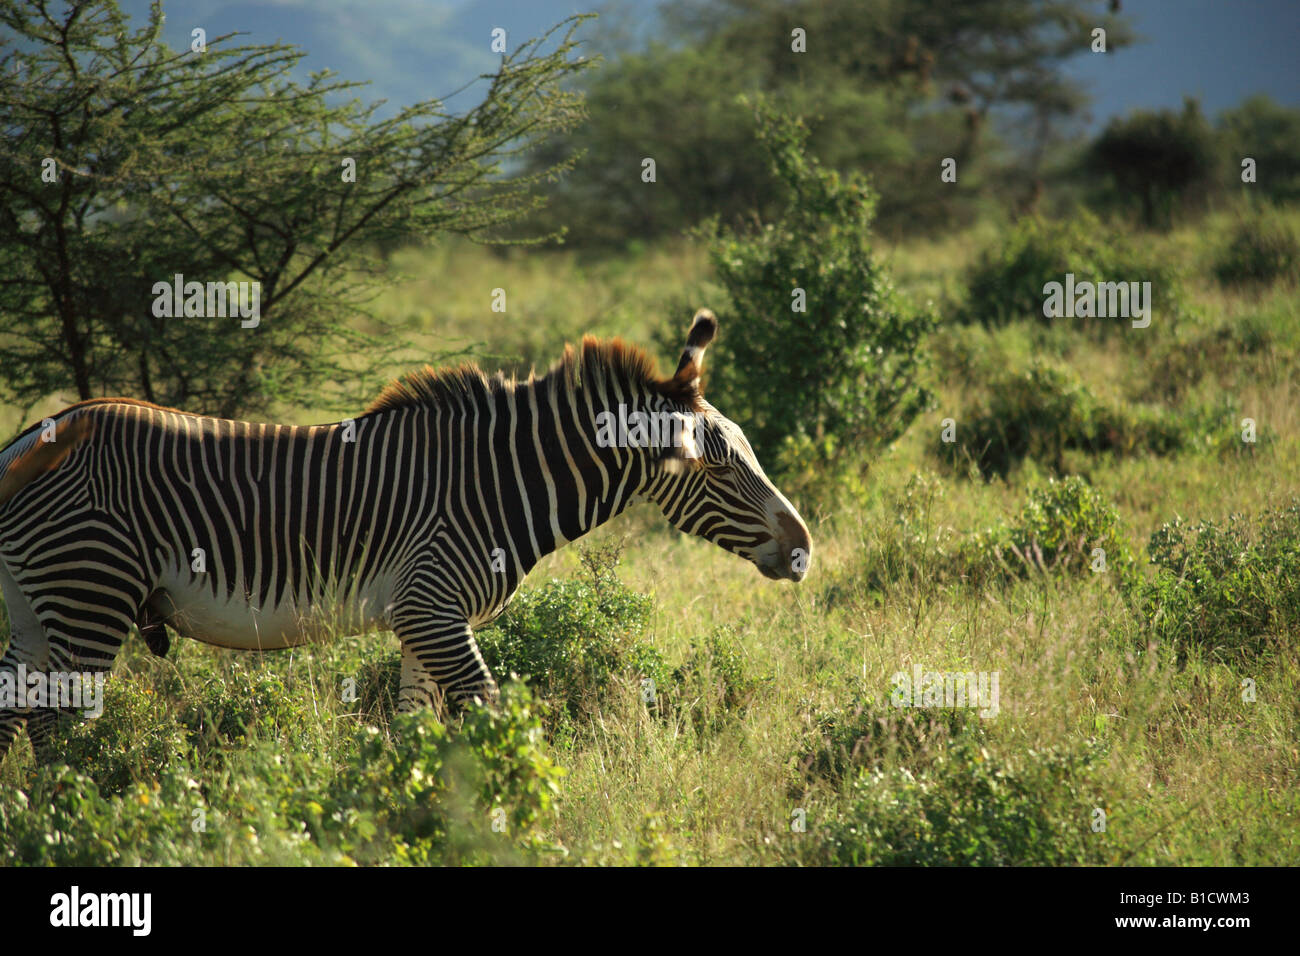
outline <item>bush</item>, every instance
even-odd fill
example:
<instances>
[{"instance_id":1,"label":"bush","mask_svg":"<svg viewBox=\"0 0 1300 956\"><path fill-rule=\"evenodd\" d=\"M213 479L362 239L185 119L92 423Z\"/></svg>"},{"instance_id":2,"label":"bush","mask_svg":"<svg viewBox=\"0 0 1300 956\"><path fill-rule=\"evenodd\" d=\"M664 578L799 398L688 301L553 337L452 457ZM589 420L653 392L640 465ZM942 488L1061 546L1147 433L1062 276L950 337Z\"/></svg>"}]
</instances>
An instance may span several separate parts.
<instances>
[{"instance_id":1,"label":"bush","mask_svg":"<svg viewBox=\"0 0 1300 956\"><path fill-rule=\"evenodd\" d=\"M320 742L313 736L316 720L309 689L287 684L281 677L256 665L249 667L235 663L225 675L209 677L196 692L191 691L177 719L187 732L190 743L203 755L219 761L232 745L259 739L280 739L293 746L310 746Z\"/></svg>"},{"instance_id":2,"label":"bush","mask_svg":"<svg viewBox=\"0 0 1300 956\"><path fill-rule=\"evenodd\" d=\"M660 687L656 697L656 705L665 713L687 714L698 736L704 736L718 731L732 718L743 716L763 680L747 673L743 652L732 627L724 625L716 628L703 641L692 641L689 652L682 664L673 670L668 687Z\"/></svg>"},{"instance_id":3,"label":"bush","mask_svg":"<svg viewBox=\"0 0 1300 956\"><path fill-rule=\"evenodd\" d=\"M1146 364L1147 372L1142 381L1133 383L1131 394L1140 399L1178 404L1194 388L1209 376L1223 384L1229 383L1234 373L1256 380L1267 374L1275 354L1291 351L1293 347L1276 331L1290 322L1289 310L1285 316L1259 312L1247 314L1211 328L1194 328L1185 334L1162 338L1152 350Z\"/></svg>"},{"instance_id":4,"label":"bush","mask_svg":"<svg viewBox=\"0 0 1300 956\"><path fill-rule=\"evenodd\" d=\"M321 845L338 847L358 862L397 862L419 865L494 861L508 855L507 849L536 848L541 842L536 826L553 805L562 771L544 753L544 734L530 694L522 685L509 684L495 708L476 707L466 710L454 735L429 709L394 717L391 743L373 727L363 731L357 754L323 796L313 789L300 791L291 811Z\"/></svg>"},{"instance_id":5,"label":"bush","mask_svg":"<svg viewBox=\"0 0 1300 956\"><path fill-rule=\"evenodd\" d=\"M944 442L940 434L932 447L941 460L963 471L965 463L972 463L983 476L1006 475L1025 458L1030 458L1060 475L1072 470L1066 451L1076 451L1090 455L1108 453L1123 457L1141 454L1168 455L1186 448L1206 426L1209 413L1198 408L1179 417L1152 406L1128 405L1106 402L1094 395L1072 372L1035 361L1027 371L1010 373L990 384L988 401L966 422L958 422L955 442Z\"/></svg>"},{"instance_id":6,"label":"bush","mask_svg":"<svg viewBox=\"0 0 1300 956\"><path fill-rule=\"evenodd\" d=\"M428 710L393 717L391 739L373 727L358 729L335 756L281 746L263 738L236 752L212 774L202 774L181 759L161 767L152 781L130 783L121 794L106 793L89 777L64 766L38 767L29 786L0 795L0 863L7 865L119 865L412 863L423 864L518 862L524 853L545 849L539 830L554 802L562 770L547 757L533 699L521 685L509 684L497 709L475 708L466 713L454 734Z\"/></svg>"},{"instance_id":7,"label":"bush","mask_svg":"<svg viewBox=\"0 0 1300 956\"><path fill-rule=\"evenodd\" d=\"M95 783L101 793L112 796L125 793L133 782L156 782L170 764L188 764L196 774L222 766L241 745L273 738L292 748L319 746L322 742L307 687L293 685L258 666L233 665L225 674L194 678L187 688L170 676L152 682L130 673L120 673L106 681L102 716L92 720L63 718L50 742L53 754Z\"/></svg>"},{"instance_id":8,"label":"bush","mask_svg":"<svg viewBox=\"0 0 1300 956\"><path fill-rule=\"evenodd\" d=\"M362 661L358 669L356 689L357 697L355 711L365 720L386 725L396 713L401 683L401 654L389 654L379 658L373 658Z\"/></svg>"},{"instance_id":9,"label":"bush","mask_svg":"<svg viewBox=\"0 0 1300 956\"><path fill-rule=\"evenodd\" d=\"M1031 749L1011 758L994 755L974 740L957 740L938 754L927 772L917 775L905 769L863 772L855 780L848 808L836 818L820 827L810 826L808 861L841 865L1053 866L1108 862L1107 835L1090 830L1094 808L1101 806L1101 787L1094 776L1101 753L1096 747Z\"/></svg>"},{"instance_id":10,"label":"bush","mask_svg":"<svg viewBox=\"0 0 1300 956\"><path fill-rule=\"evenodd\" d=\"M1122 584L1131 580L1137 569L1116 509L1080 477L1072 476L1062 481L1051 479L1047 484L1030 490L1027 504L1015 522L977 532L961 543L953 561L954 569L970 582L981 585L989 581L1022 578L1041 573L1071 574L1092 573L1095 566L1119 577ZM1103 550L1102 565L1093 550Z\"/></svg>"},{"instance_id":11,"label":"bush","mask_svg":"<svg viewBox=\"0 0 1300 956\"><path fill-rule=\"evenodd\" d=\"M1300 272L1300 243L1290 225L1277 214L1260 216L1238 224L1222 247L1212 270L1221 284L1230 285L1251 283L1264 285L1286 278L1294 279Z\"/></svg>"},{"instance_id":12,"label":"bush","mask_svg":"<svg viewBox=\"0 0 1300 956\"><path fill-rule=\"evenodd\" d=\"M1065 575L1102 573L1119 576L1121 585L1130 582L1138 569L1115 508L1081 477L1072 476L1031 488L1024 508L1014 520L975 531L964 537L934 524L931 514L943 486L932 477L918 476L910 480L899 503L889 505L898 514L894 528L875 532L866 542L855 565L833 576L822 588L821 599L828 607L859 601L881 603L888 592L902 582L923 590L959 583L980 587L1048 574ZM1093 551L1099 547L1104 553L1104 566Z\"/></svg>"},{"instance_id":13,"label":"bush","mask_svg":"<svg viewBox=\"0 0 1300 956\"><path fill-rule=\"evenodd\" d=\"M1224 522L1204 521L1189 526L1178 520L1164 525L1151 535L1147 550L1157 570L1153 579L1137 583L1131 591L1148 638L1175 647L1180 654L1193 646L1225 658L1259 653L1277 641L1294 647L1294 637L1300 624L1300 503L1293 502L1288 508L1265 511L1252 529L1240 515L1229 516Z\"/></svg>"},{"instance_id":14,"label":"bush","mask_svg":"<svg viewBox=\"0 0 1300 956\"><path fill-rule=\"evenodd\" d=\"M184 760L193 747L167 700L122 674L106 680L102 715L95 719L63 718L50 741L51 751L63 762L77 768L81 776L93 781L105 794L122 794L135 782L157 780L170 763Z\"/></svg>"},{"instance_id":15,"label":"bush","mask_svg":"<svg viewBox=\"0 0 1300 956\"><path fill-rule=\"evenodd\" d=\"M780 451L785 441L812 442L824 465L835 460L836 451L872 451L898 438L929 399L917 378L922 365L921 340L934 324L933 315L905 307L872 252L870 228L876 196L857 175L843 180L805 153L807 131L801 121L778 116L759 105L759 140L780 186L784 213L752 234L724 231L712 246L710 257L719 281L728 295L732 334L721 343L727 356L714 364L711 386L719 407L744 424L747 435L776 475L782 470ZM803 290L807 312L795 312L797 290Z\"/></svg>"},{"instance_id":16,"label":"bush","mask_svg":"<svg viewBox=\"0 0 1300 956\"><path fill-rule=\"evenodd\" d=\"M1047 326L1056 322L1077 322L1099 332L1132 327L1128 320L1113 318L1052 319L1044 315L1044 286L1050 282L1064 283L1066 273L1073 273L1076 281L1151 281L1152 322L1164 315L1179 315L1182 310L1177 273L1150 254L1138 252L1128 239L1104 226L1098 219L1085 211L1065 221L1051 223L1039 218L1023 218L997 245L982 252L966 275L967 299L958 313L959 320L993 326L1019 319L1032 319Z\"/></svg>"},{"instance_id":17,"label":"bush","mask_svg":"<svg viewBox=\"0 0 1300 956\"><path fill-rule=\"evenodd\" d=\"M580 549L587 577L574 580L553 580L539 589L521 592L493 627L477 635L486 662L496 675L516 673L528 678L544 700L555 702L571 716L579 716L600 703L617 679L653 679L660 687L667 682L667 669L657 649L642 640L654 608L653 598L628 589L616 575L619 549Z\"/></svg>"},{"instance_id":18,"label":"bush","mask_svg":"<svg viewBox=\"0 0 1300 956\"><path fill-rule=\"evenodd\" d=\"M970 711L954 708L937 708L921 711L878 704L869 699L855 701L847 707L814 714L811 728L801 743L795 761L799 776L796 793L816 780L836 786L856 776L859 771L879 769L887 761L895 761L917 769L928 765L951 744L951 740L965 733L979 734L979 719L972 719Z\"/></svg>"},{"instance_id":19,"label":"bush","mask_svg":"<svg viewBox=\"0 0 1300 956\"><path fill-rule=\"evenodd\" d=\"M1239 169L1242 157L1248 156L1256 160L1260 172L1267 170L1267 174L1259 176L1257 182L1237 187L1247 194L1261 193L1273 201L1283 203L1300 199L1300 109L1278 103L1265 94L1257 94L1247 98L1235 107L1221 113L1218 118L1221 140L1228 155L1230 168Z\"/></svg>"},{"instance_id":20,"label":"bush","mask_svg":"<svg viewBox=\"0 0 1300 956\"><path fill-rule=\"evenodd\" d=\"M128 865L179 865L195 862L204 837L193 829L193 810L204 803L198 784L182 766L163 767L155 781L130 783L119 796L103 793L92 778L62 764L39 768L29 786L0 794L0 861L3 865L80 866Z\"/></svg>"}]
</instances>

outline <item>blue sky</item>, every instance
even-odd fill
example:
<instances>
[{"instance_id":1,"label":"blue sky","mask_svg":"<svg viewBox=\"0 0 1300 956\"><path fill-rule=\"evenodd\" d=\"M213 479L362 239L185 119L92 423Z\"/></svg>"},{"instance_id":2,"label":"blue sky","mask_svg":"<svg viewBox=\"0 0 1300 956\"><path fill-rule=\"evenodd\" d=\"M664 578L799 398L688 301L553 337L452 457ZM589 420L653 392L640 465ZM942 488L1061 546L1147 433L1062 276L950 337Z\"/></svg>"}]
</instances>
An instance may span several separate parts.
<instances>
[{"instance_id":1,"label":"blue sky","mask_svg":"<svg viewBox=\"0 0 1300 956\"><path fill-rule=\"evenodd\" d=\"M1093 98L1092 126L1135 108L1179 107L1187 94L1198 96L1206 113L1212 115L1254 93L1266 92L1280 102L1300 106L1300 0L1123 0L1123 12L1144 40L1108 56L1085 54L1069 63L1068 74L1079 78Z\"/></svg>"},{"instance_id":2,"label":"blue sky","mask_svg":"<svg viewBox=\"0 0 1300 956\"><path fill-rule=\"evenodd\" d=\"M477 74L492 69L498 58L487 49L492 26L505 26L511 46L572 14L600 7L613 8L608 19L635 29L654 20L654 0L285 0L173 0L165 2L167 38L174 44L187 43L191 26L202 25L210 37L229 30L248 31L247 42L284 40L307 48L307 69L332 68L347 78L374 81L365 98L387 98L395 104L446 94ZM1144 41L1106 56L1083 52L1066 66L1094 97L1090 126L1095 129L1111 117L1135 107L1178 107L1185 94L1198 95L1210 116L1255 92L1267 92L1281 102L1300 106L1300 0L1123 0L1123 9ZM123 7L137 15L148 9L148 0L124 0Z\"/></svg>"}]
</instances>

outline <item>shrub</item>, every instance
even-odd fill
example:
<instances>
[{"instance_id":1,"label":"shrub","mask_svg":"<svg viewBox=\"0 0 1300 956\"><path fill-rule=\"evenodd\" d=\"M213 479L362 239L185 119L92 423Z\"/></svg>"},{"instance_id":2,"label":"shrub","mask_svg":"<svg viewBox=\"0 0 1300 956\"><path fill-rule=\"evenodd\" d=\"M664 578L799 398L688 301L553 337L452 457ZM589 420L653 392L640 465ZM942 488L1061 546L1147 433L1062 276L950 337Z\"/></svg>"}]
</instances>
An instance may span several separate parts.
<instances>
[{"instance_id":1,"label":"shrub","mask_svg":"<svg viewBox=\"0 0 1300 956\"><path fill-rule=\"evenodd\" d=\"M1118 575L1122 583L1128 582L1137 570L1116 509L1080 477L1072 476L1062 481L1050 479L1047 484L1030 490L1028 502L1015 521L977 532L961 543L953 559L954 569L974 584L1027 577L1039 573L1091 573L1098 559L1093 550L1102 549L1105 571Z\"/></svg>"},{"instance_id":2,"label":"shrub","mask_svg":"<svg viewBox=\"0 0 1300 956\"><path fill-rule=\"evenodd\" d=\"M82 866L127 865L179 865L193 862L203 839L192 827L194 808L203 804L198 784L182 766L163 767L155 781L130 783L117 795L103 793L92 778L63 764L39 768L28 786L0 794L0 861L3 865Z\"/></svg>"},{"instance_id":3,"label":"shrub","mask_svg":"<svg viewBox=\"0 0 1300 956\"><path fill-rule=\"evenodd\" d=\"M356 712L364 719L386 725L396 712L401 683L401 663L400 654L389 654L379 658L373 658L362 661L357 673L357 691Z\"/></svg>"},{"instance_id":4,"label":"shrub","mask_svg":"<svg viewBox=\"0 0 1300 956\"><path fill-rule=\"evenodd\" d=\"M1228 149L1231 167L1237 168L1245 154L1256 160L1260 171L1269 170L1255 182L1238 187L1247 194L1261 193L1272 201L1284 203L1300 199L1300 109L1278 103L1266 94L1256 94L1245 99L1235 107L1221 113L1217 121L1222 142Z\"/></svg>"},{"instance_id":5,"label":"shrub","mask_svg":"<svg viewBox=\"0 0 1300 956\"><path fill-rule=\"evenodd\" d=\"M105 792L89 777L62 765L37 768L28 787L0 794L0 862L6 865L273 864L407 863L420 864L519 862L525 853L546 849L540 830L553 806L562 770L548 758L534 700L522 685L507 684L497 709L473 708L453 733L428 710L393 717L391 738L372 727L357 729L335 755L284 747L274 740L256 739L206 776L181 759L161 767L150 782L133 781L119 794Z\"/></svg>"},{"instance_id":6,"label":"shrub","mask_svg":"<svg viewBox=\"0 0 1300 956\"><path fill-rule=\"evenodd\" d=\"M1148 638L1174 646L1181 653L1194 646L1224 658L1263 652L1271 643L1284 641L1294 647L1294 635L1300 625L1300 501L1286 508L1264 511L1253 528L1238 514L1221 521L1203 521L1191 526L1179 520L1164 525L1151 535L1147 550L1157 570L1153 579L1136 583L1131 592Z\"/></svg>"},{"instance_id":7,"label":"shrub","mask_svg":"<svg viewBox=\"0 0 1300 956\"><path fill-rule=\"evenodd\" d=\"M663 712L687 713L698 736L718 731L730 718L742 716L763 681L747 672L743 652L732 627L724 625L716 628L702 641L692 641L689 652L682 664L673 670L669 685L657 692L657 703Z\"/></svg>"},{"instance_id":8,"label":"shrub","mask_svg":"<svg viewBox=\"0 0 1300 956\"><path fill-rule=\"evenodd\" d=\"M990 385L988 399L967 422L958 422L955 442L943 442L940 435L931 446L940 460L958 469L970 462L983 476L1006 475L1025 458L1030 458L1060 475L1072 470L1066 452L1076 451L1089 455L1109 453L1123 458L1139 454L1169 455L1188 447L1210 422L1211 412L1197 408L1177 416L1153 406L1115 404L1098 398L1071 372L1036 361L1027 371L1010 373Z\"/></svg>"},{"instance_id":9,"label":"shrub","mask_svg":"<svg viewBox=\"0 0 1300 956\"><path fill-rule=\"evenodd\" d=\"M951 558L952 528L936 522L936 505L945 495L944 482L935 472L920 471L911 475L902 490L887 495L883 510L893 520L863 522L859 526L860 541L856 561L839 563L818 575L819 598L827 609L846 602L882 603L886 594L900 584L911 584L924 591L941 582L943 568Z\"/></svg>"},{"instance_id":10,"label":"shrub","mask_svg":"<svg viewBox=\"0 0 1300 956\"><path fill-rule=\"evenodd\" d=\"M524 849L541 844L536 826L552 807L563 771L545 754L543 730L527 687L508 683L496 708L468 708L454 734L429 709L394 716L391 742L373 728L363 731L356 758L348 763L335 784L319 797L315 791L300 791L293 810L321 845L336 845L358 862L395 861L419 865L492 861L502 856L503 846Z\"/></svg>"},{"instance_id":11,"label":"shrub","mask_svg":"<svg viewBox=\"0 0 1300 956\"><path fill-rule=\"evenodd\" d=\"M1252 283L1264 285L1289 277L1293 279L1300 274L1300 243L1290 225L1277 214L1260 216L1238 224L1222 247L1213 267L1214 274L1221 284L1230 285Z\"/></svg>"},{"instance_id":12,"label":"shrub","mask_svg":"<svg viewBox=\"0 0 1300 956\"><path fill-rule=\"evenodd\" d=\"M835 460L836 450L872 451L898 438L929 399L917 376L923 364L921 340L935 323L932 314L904 307L885 271L873 255L870 229L877 197L858 175L843 179L806 153L807 130L801 121L777 115L761 104L757 111L760 143L781 189L782 215L751 234L724 231L712 245L710 259L728 298L732 332L720 344L727 356L713 365L711 386L719 407L744 424L749 438L776 475L781 472L783 442L811 442L824 465ZM806 312L795 312L797 289L806 296Z\"/></svg>"},{"instance_id":13,"label":"shrub","mask_svg":"<svg viewBox=\"0 0 1300 956\"><path fill-rule=\"evenodd\" d=\"M1151 281L1153 322L1162 314L1177 315L1182 311L1177 274L1167 265L1150 254L1137 251L1127 239L1107 228L1092 214L1083 211L1068 221L1048 222L1039 218L1024 218L994 246L983 251L966 274L967 300L957 314L960 320L994 326L1018 319L1032 319L1040 323L1069 322L1087 323L1089 329L1104 331L1132 327L1128 321L1114 318L1053 319L1044 315L1044 286L1051 281L1064 283L1066 273L1073 273L1077 281Z\"/></svg>"},{"instance_id":14,"label":"shrub","mask_svg":"<svg viewBox=\"0 0 1300 956\"><path fill-rule=\"evenodd\" d=\"M647 811L642 816L633 838L624 842L617 839L602 840L582 848L579 856L572 861L576 865L585 867L598 866L640 866L647 867L678 866L693 862L686 849L674 843L672 833L666 828L664 820L658 813Z\"/></svg>"},{"instance_id":15,"label":"shrub","mask_svg":"<svg viewBox=\"0 0 1300 956\"><path fill-rule=\"evenodd\" d=\"M928 765L957 737L966 732L979 734L979 719L972 719L970 711L954 708L937 708L921 711L878 704L869 699L858 699L846 707L814 714L811 727L800 744L795 761L800 779L796 791L814 781L822 781L835 786L856 776L859 771L878 769L887 761L902 763L914 769Z\"/></svg>"},{"instance_id":16,"label":"shrub","mask_svg":"<svg viewBox=\"0 0 1300 956\"><path fill-rule=\"evenodd\" d=\"M1095 776L1101 753L1096 747L1031 749L1018 756L1004 757L992 753L975 741L959 739L937 754L927 771L915 775L907 769L864 771L854 781L850 803L845 811L821 826L810 826L811 839L804 855L809 861L842 865L989 865L1052 866L1107 862L1107 835L1091 831L1092 810L1100 805L1101 788Z\"/></svg>"},{"instance_id":17,"label":"shrub","mask_svg":"<svg viewBox=\"0 0 1300 956\"><path fill-rule=\"evenodd\" d=\"M122 674L107 680L104 688L103 713L96 719L63 718L50 742L52 752L107 794L125 793L135 781L155 781L170 763L184 759L191 749L190 743L168 702L150 689Z\"/></svg>"},{"instance_id":18,"label":"shrub","mask_svg":"<svg viewBox=\"0 0 1300 956\"><path fill-rule=\"evenodd\" d=\"M1081 477L1072 476L1031 488L1025 505L1016 518L961 536L934 524L930 516L935 498L943 486L932 478L919 476L910 480L900 504L890 505L897 514L895 528L875 533L864 545L856 565L831 576L820 596L828 606L860 600L880 602L899 583L911 583L924 590L962 581L977 588L1039 575L1092 574L1094 564L1109 577L1117 574L1121 584L1129 583L1138 570L1116 509ZM1104 552L1104 566L1093 552L1099 548Z\"/></svg>"},{"instance_id":19,"label":"shrub","mask_svg":"<svg viewBox=\"0 0 1300 956\"><path fill-rule=\"evenodd\" d=\"M666 683L667 669L658 651L642 640L654 608L653 598L628 589L615 574L619 549L582 549L580 553L587 573L583 579L553 580L539 589L520 592L493 628L483 631L478 638L486 662L496 675L516 673L528 678L544 700L555 701L572 716L580 715L599 703L617 678L654 679L659 686Z\"/></svg>"},{"instance_id":20,"label":"shrub","mask_svg":"<svg viewBox=\"0 0 1300 956\"><path fill-rule=\"evenodd\" d=\"M1210 376L1222 382L1228 382L1233 372L1250 375L1254 380L1265 374L1274 355L1292 347L1278 335L1276 327L1290 322L1290 312L1276 319L1267 313L1252 313L1210 328L1197 328L1186 334L1162 338L1152 350L1146 363L1148 371L1142 381L1133 383L1132 394L1140 399L1170 403L1180 402L1189 391Z\"/></svg>"},{"instance_id":21,"label":"shrub","mask_svg":"<svg viewBox=\"0 0 1300 956\"><path fill-rule=\"evenodd\" d=\"M280 739L292 744L307 746L316 722L310 697L302 694L302 688L288 685L281 677L258 667L234 664L226 674L209 677L197 691L186 695L186 702L177 719L186 730L191 744L204 755L220 760L231 745L258 739Z\"/></svg>"}]
</instances>

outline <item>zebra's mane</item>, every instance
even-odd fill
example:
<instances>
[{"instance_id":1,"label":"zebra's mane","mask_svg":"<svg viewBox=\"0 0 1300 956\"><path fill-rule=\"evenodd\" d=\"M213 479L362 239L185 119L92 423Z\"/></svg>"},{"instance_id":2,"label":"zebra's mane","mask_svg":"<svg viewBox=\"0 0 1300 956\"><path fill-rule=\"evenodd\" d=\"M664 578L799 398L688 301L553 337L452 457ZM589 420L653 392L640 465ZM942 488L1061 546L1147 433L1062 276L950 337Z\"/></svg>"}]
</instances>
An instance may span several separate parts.
<instances>
[{"instance_id":1,"label":"zebra's mane","mask_svg":"<svg viewBox=\"0 0 1300 956\"><path fill-rule=\"evenodd\" d=\"M618 339L601 340L585 335L578 350L566 344L564 355L540 377L532 373L523 381L497 373L490 376L472 362L451 368L435 369L429 366L406 374L387 385L366 410L367 414L388 410L424 406L440 407L486 391L492 394L525 386L564 388L571 391L586 388L600 388L611 381L626 386L639 386L697 411L701 410L701 395L695 384L678 376L663 379L657 371L655 360L641 348Z\"/></svg>"}]
</instances>

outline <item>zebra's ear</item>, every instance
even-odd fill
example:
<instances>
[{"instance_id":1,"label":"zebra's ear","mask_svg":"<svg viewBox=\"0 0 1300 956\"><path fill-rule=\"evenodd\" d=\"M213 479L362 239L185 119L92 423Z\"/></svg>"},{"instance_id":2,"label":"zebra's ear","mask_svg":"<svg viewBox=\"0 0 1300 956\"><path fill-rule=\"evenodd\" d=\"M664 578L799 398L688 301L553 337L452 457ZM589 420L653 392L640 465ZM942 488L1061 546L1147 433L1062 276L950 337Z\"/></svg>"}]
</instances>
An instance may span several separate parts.
<instances>
[{"instance_id":1,"label":"zebra's ear","mask_svg":"<svg viewBox=\"0 0 1300 956\"><path fill-rule=\"evenodd\" d=\"M705 307L696 312L689 330L686 345L671 383L672 390L677 393L698 396L700 376L702 372L705 351L716 335L718 327L718 321L714 313Z\"/></svg>"}]
</instances>

